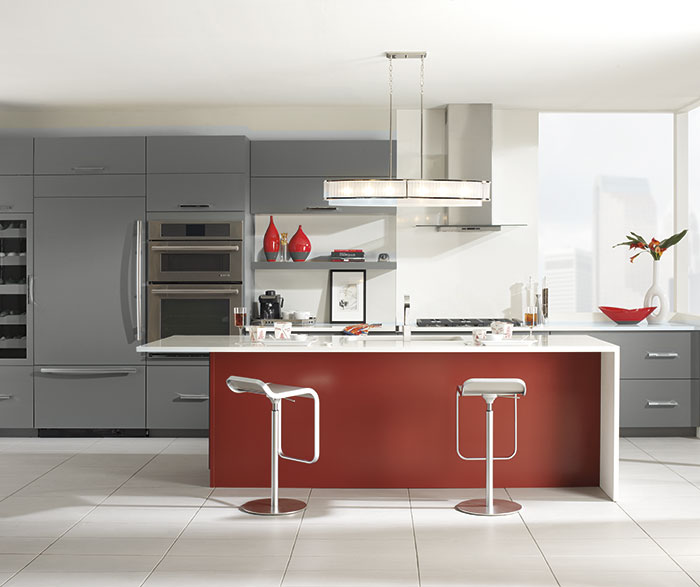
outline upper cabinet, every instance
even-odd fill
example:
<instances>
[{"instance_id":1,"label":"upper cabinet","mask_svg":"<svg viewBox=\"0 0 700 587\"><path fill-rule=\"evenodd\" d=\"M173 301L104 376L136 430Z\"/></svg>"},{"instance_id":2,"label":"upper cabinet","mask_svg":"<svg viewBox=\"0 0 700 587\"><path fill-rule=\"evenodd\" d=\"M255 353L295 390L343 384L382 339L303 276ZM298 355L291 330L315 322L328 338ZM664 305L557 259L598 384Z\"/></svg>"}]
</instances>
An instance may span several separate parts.
<instances>
[{"instance_id":1,"label":"upper cabinet","mask_svg":"<svg viewBox=\"0 0 700 587\"><path fill-rule=\"evenodd\" d=\"M65 175L86 174L90 175L109 174L145 174L145 137L71 137L69 138L36 138L35 143L34 166L35 174L44 175Z\"/></svg>"},{"instance_id":2,"label":"upper cabinet","mask_svg":"<svg viewBox=\"0 0 700 587\"><path fill-rule=\"evenodd\" d=\"M31 175L33 172L33 138L0 138L0 175Z\"/></svg>"},{"instance_id":3,"label":"upper cabinet","mask_svg":"<svg viewBox=\"0 0 700 587\"><path fill-rule=\"evenodd\" d=\"M323 199L323 179L336 178L389 177L389 146L386 140L292 140L288 141L251 141L251 212L260 214L344 211L329 204ZM383 208L361 209L347 207L345 211L357 213L362 212L386 213L392 210Z\"/></svg>"},{"instance_id":4,"label":"upper cabinet","mask_svg":"<svg viewBox=\"0 0 700 587\"><path fill-rule=\"evenodd\" d=\"M191 174L198 173L249 173L249 141L246 137L238 136L160 136L147 138L147 173L152 174L185 173Z\"/></svg>"}]
</instances>

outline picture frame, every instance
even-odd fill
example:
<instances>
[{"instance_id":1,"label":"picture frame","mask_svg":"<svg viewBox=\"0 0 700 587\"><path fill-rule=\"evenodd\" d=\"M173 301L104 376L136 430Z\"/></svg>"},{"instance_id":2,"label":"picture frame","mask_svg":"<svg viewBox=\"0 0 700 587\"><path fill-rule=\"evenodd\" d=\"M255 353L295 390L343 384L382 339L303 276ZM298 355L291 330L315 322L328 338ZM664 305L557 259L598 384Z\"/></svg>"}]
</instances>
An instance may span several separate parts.
<instances>
[{"instance_id":1,"label":"picture frame","mask_svg":"<svg viewBox=\"0 0 700 587\"><path fill-rule=\"evenodd\" d=\"M330 323L366 323L366 270L330 270Z\"/></svg>"}]
</instances>

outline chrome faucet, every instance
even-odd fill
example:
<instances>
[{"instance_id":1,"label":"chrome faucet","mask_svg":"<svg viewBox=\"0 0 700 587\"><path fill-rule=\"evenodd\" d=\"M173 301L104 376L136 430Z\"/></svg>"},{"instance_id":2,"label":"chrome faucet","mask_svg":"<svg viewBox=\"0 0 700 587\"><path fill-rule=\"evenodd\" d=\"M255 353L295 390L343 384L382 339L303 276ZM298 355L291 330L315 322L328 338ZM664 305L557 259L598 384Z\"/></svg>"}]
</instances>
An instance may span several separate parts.
<instances>
[{"instance_id":1,"label":"chrome faucet","mask_svg":"<svg viewBox=\"0 0 700 587\"><path fill-rule=\"evenodd\" d=\"M411 334L411 330L408 321L408 317L410 306L410 296L404 294L403 319L403 336L404 340L410 339Z\"/></svg>"}]
</instances>

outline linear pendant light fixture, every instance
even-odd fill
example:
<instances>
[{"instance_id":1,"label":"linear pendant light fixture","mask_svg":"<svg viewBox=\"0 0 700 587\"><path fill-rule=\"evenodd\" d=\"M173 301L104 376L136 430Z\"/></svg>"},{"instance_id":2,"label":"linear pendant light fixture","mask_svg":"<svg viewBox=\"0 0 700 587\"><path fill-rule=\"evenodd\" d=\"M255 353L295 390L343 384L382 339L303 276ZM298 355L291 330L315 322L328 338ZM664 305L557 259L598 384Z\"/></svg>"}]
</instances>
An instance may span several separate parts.
<instances>
[{"instance_id":1,"label":"linear pendant light fixture","mask_svg":"<svg viewBox=\"0 0 700 587\"><path fill-rule=\"evenodd\" d=\"M423 179L423 138L424 116L423 100L424 92L424 64L427 52L385 52L389 65L389 173L387 178L347 179L330 179L324 181L324 199L337 205L346 206L395 206L399 207L456 206L481 206L482 202L490 200L490 181L473 180ZM398 179L393 177L393 63L395 59L420 59L420 179Z\"/></svg>"}]
</instances>

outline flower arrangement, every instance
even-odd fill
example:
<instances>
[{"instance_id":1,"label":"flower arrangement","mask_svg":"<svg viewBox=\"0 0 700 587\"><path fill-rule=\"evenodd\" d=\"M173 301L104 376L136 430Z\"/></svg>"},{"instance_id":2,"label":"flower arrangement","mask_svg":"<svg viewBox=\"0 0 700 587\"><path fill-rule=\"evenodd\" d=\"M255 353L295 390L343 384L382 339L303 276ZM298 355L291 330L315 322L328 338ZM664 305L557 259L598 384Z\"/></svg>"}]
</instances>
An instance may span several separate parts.
<instances>
[{"instance_id":1,"label":"flower arrangement","mask_svg":"<svg viewBox=\"0 0 700 587\"><path fill-rule=\"evenodd\" d=\"M629 250L642 249L630 258L631 263L637 257L645 251L649 252L654 260L660 260L664 251L678 243L687 234L687 229L684 230L661 241L659 241L653 238L647 243L645 239L639 235L633 232L626 236L627 241L613 245L613 248L619 246L629 246Z\"/></svg>"}]
</instances>

